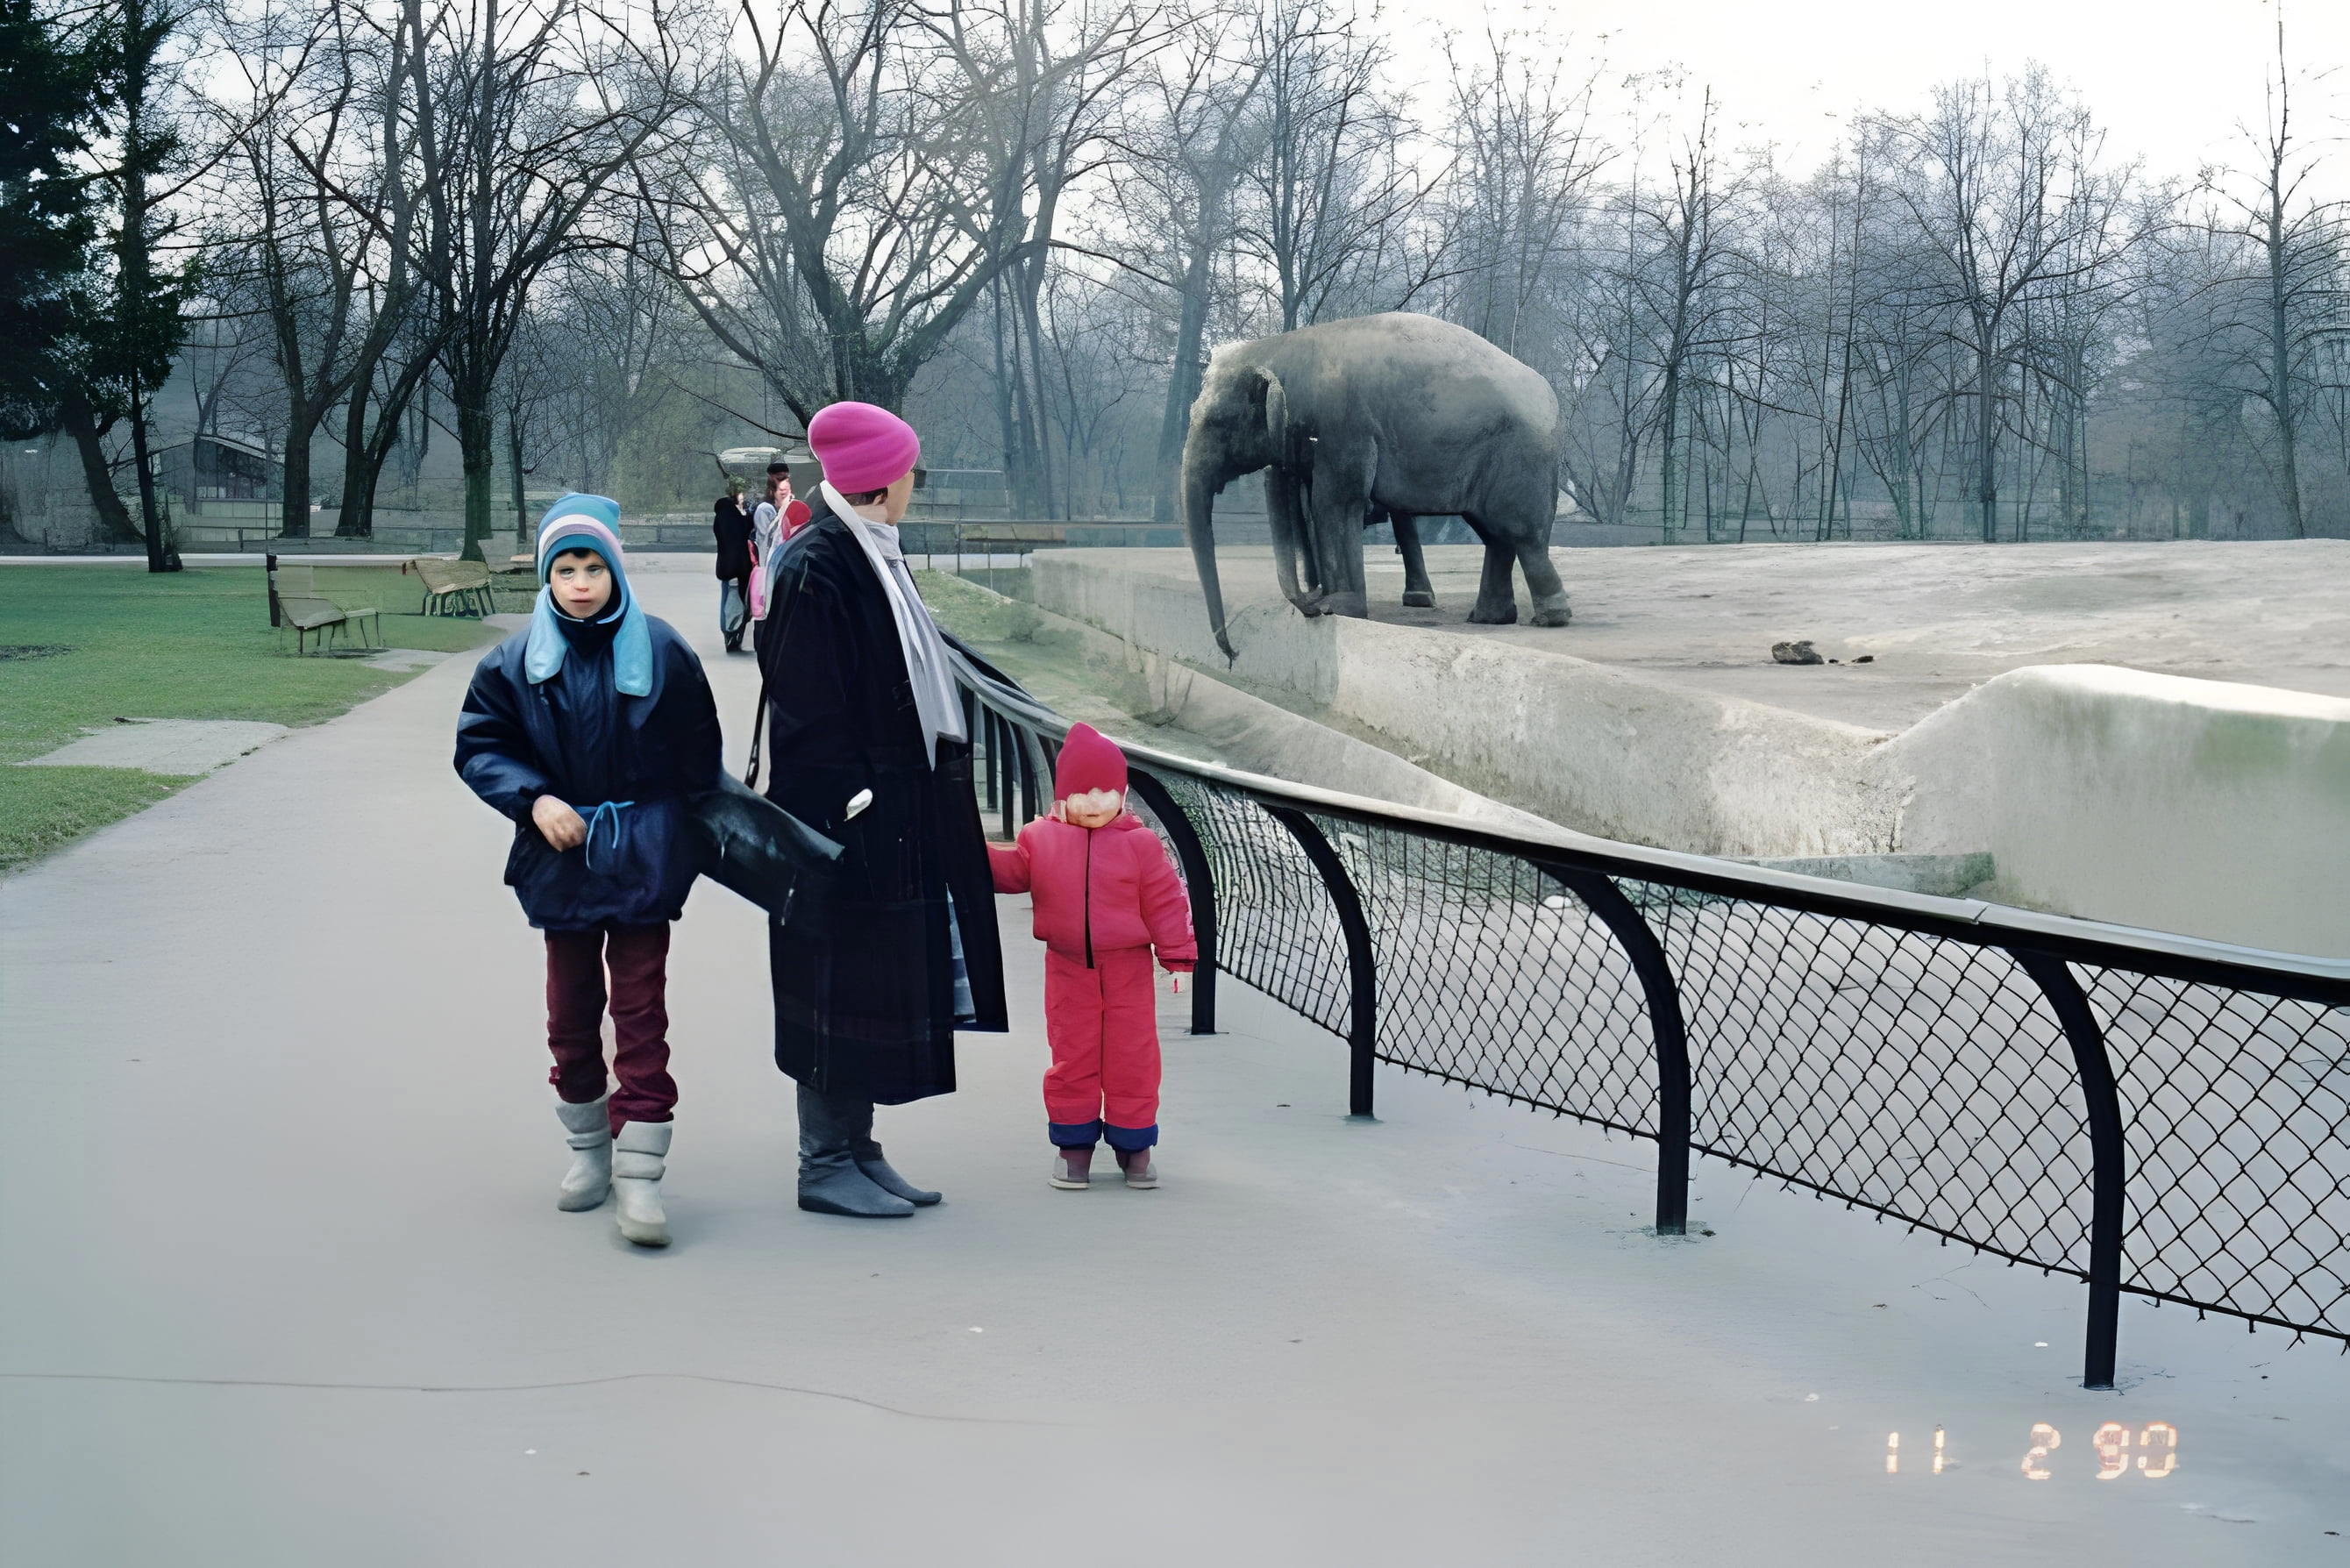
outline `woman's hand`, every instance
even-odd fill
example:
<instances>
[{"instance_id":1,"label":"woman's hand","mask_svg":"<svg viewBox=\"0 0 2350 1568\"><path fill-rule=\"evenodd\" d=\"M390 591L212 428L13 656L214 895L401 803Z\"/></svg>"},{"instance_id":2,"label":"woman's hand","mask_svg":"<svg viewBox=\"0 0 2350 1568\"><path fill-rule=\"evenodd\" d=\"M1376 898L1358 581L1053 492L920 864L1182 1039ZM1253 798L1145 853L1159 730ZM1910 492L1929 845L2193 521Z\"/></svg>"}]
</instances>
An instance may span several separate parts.
<instances>
[{"instance_id":1,"label":"woman's hand","mask_svg":"<svg viewBox=\"0 0 2350 1568\"><path fill-rule=\"evenodd\" d=\"M549 846L559 853L580 846L586 836L586 824L572 806L552 794L542 794L534 802L531 814L533 822Z\"/></svg>"}]
</instances>

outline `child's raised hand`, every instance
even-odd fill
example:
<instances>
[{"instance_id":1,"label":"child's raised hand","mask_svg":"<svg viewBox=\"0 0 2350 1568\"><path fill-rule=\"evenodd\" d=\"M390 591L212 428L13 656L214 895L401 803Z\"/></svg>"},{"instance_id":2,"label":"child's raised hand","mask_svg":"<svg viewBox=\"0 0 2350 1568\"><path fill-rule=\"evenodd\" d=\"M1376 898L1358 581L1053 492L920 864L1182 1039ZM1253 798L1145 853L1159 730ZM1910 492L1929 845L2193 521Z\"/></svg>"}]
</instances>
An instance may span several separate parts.
<instances>
[{"instance_id":1,"label":"child's raised hand","mask_svg":"<svg viewBox=\"0 0 2350 1568\"><path fill-rule=\"evenodd\" d=\"M532 820L550 846L559 852L576 847L583 842L586 835L586 824L573 807L552 794L541 794L532 805Z\"/></svg>"}]
</instances>

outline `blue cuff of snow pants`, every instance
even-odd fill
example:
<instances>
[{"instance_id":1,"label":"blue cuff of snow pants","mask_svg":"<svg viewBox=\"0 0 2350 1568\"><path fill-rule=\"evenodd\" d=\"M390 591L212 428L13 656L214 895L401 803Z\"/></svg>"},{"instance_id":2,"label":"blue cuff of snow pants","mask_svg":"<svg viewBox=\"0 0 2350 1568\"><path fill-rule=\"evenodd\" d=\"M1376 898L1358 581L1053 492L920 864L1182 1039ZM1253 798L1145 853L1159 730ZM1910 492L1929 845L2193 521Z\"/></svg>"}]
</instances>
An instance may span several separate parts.
<instances>
[{"instance_id":1,"label":"blue cuff of snow pants","mask_svg":"<svg viewBox=\"0 0 2350 1568\"><path fill-rule=\"evenodd\" d=\"M1133 1152L1147 1149L1154 1146L1159 1139L1159 1129L1156 1124L1141 1128L1125 1128L1105 1123L1103 1127L1107 1140L1114 1149L1125 1152Z\"/></svg>"},{"instance_id":2,"label":"blue cuff of snow pants","mask_svg":"<svg viewBox=\"0 0 2350 1568\"><path fill-rule=\"evenodd\" d=\"M1099 1120L1080 1124L1048 1123L1048 1137L1054 1146L1064 1148L1092 1148L1100 1138L1103 1125Z\"/></svg>"}]
</instances>

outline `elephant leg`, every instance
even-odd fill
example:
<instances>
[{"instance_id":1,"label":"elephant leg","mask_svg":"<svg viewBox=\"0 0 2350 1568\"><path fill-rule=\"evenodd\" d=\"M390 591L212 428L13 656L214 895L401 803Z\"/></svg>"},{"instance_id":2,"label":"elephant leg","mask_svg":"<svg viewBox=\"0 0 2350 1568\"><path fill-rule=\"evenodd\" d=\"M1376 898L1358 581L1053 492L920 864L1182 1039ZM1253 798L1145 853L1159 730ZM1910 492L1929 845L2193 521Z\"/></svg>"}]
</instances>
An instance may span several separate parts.
<instances>
[{"instance_id":1,"label":"elephant leg","mask_svg":"<svg viewBox=\"0 0 2350 1568\"><path fill-rule=\"evenodd\" d=\"M1310 521L1309 536L1315 547L1320 566L1319 581L1323 591L1315 609L1322 614L1368 617L1367 599L1364 586L1363 503L1360 493L1332 495L1337 485L1316 485L1306 514Z\"/></svg>"},{"instance_id":2,"label":"elephant leg","mask_svg":"<svg viewBox=\"0 0 2350 1568\"><path fill-rule=\"evenodd\" d=\"M1465 519L1484 544L1484 556L1478 597L1467 620L1473 624L1509 625L1518 620L1513 594L1513 572L1517 557L1510 545L1492 537L1482 520L1471 515Z\"/></svg>"},{"instance_id":3,"label":"elephant leg","mask_svg":"<svg viewBox=\"0 0 2350 1568\"><path fill-rule=\"evenodd\" d=\"M1325 440L1315 442L1313 465L1305 494L1306 537L1318 562L1319 613L1367 618L1368 608L1365 585L1364 523L1376 462L1374 452L1358 440Z\"/></svg>"},{"instance_id":4,"label":"elephant leg","mask_svg":"<svg viewBox=\"0 0 2350 1568\"><path fill-rule=\"evenodd\" d=\"M1406 607L1435 607L1436 601L1426 569L1423 552L1416 518L1412 514L1390 512L1390 516L1396 542L1403 559L1405 580L1401 601Z\"/></svg>"},{"instance_id":5,"label":"elephant leg","mask_svg":"<svg viewBox=\"0 0 2350 1568\"><path fill-rule=\"evenodd\" d=\"M1314 613L1310 596L1300 587L1298 573L1299 542L1305 527L1298 482L1276 465L1266 472L1265 487L1269 527L1277 577L1284 597L1295 607L1309 614Z\"/></svg>"},{"instance_id":6,"label":"elephant leg","mask_svg":"<svg viewBox=\"0 0 2350 1568\"><path fill-rule=\"evenodd\" d=\"M1532 602L1530 622L1537 627L1557 627L1570 624L1571 609L1565 589L1548 554L1548 526L1546 522L1541 529L1517 545L1517 558L1527 583Z\"/></svg>"}]
</instances>

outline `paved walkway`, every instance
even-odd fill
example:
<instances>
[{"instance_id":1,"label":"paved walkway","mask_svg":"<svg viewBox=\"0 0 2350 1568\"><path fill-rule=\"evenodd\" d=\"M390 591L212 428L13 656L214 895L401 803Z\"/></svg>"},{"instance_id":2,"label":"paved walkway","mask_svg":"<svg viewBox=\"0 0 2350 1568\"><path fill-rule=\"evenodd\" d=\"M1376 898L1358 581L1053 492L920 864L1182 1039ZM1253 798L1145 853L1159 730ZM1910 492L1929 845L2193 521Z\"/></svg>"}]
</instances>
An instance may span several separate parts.
<instances>
[{"instance_id":1,"label":"paved walkway","mask_svg":"<svg viewBox=\"0 0 2350 1568\"><path fill-rule=\"evenodd\" d=\"M2126 1307L2124 1395L2074 1388L2081 1293L1702 1166L1694 1209L1720 1235L1663 1244L1639 1233L1652 1150L1388 1073L1378 1125L1348 1124L1336 1043L1234 985L1222 1037L1170 1039L1165 1189L1058 1194L1044 1184L1036 950L1007 900L1017 1032L965 1044L963 1093L884 1116L892 1157L950 1199L906 1222L826 1220L793 1209L790 1095L767 1061L763 929L748 907L704 887L679 932L671 985L682 1102L668 1195L679 1241L662 1255L627 1249L605 1215L555 1211L562 1145L541 1084L538 947L496 878L505 831L448 773L449 732L470 661L457 659L334 723L294 734L0 888L0 1066L13 1090L0 1148L0 1560L26 1568L161 1563L262 1568L560 1564L1016 1565L1082 1559L1258 1564L2318 1563L2350 1561L2342 1358L2178 1312ZM735 740L745 734L755 672L714 649L712 587L690 561L641 568L643 597L705 647ZM2099 1482L2092 1432L2106 1420L2179 1428L2178 1473ZM2019 1473L2035 1421L2063 1431L2042 1483Z\"/></svg>"}]
</instances>

